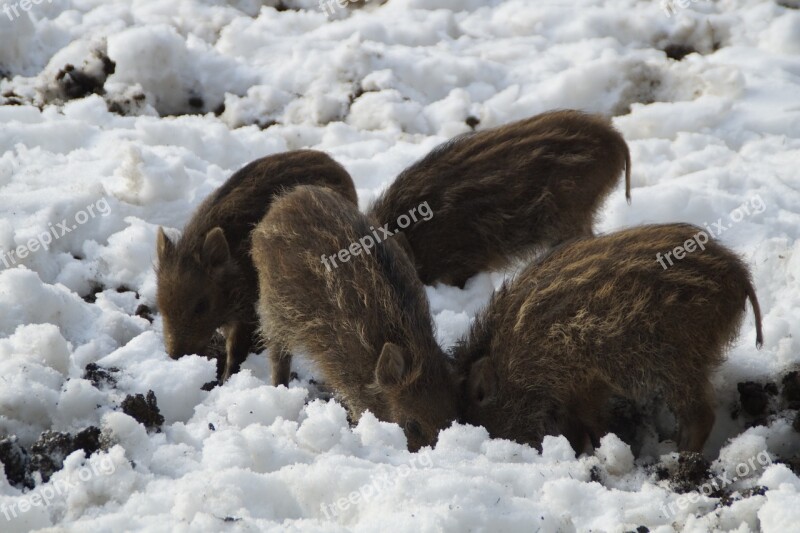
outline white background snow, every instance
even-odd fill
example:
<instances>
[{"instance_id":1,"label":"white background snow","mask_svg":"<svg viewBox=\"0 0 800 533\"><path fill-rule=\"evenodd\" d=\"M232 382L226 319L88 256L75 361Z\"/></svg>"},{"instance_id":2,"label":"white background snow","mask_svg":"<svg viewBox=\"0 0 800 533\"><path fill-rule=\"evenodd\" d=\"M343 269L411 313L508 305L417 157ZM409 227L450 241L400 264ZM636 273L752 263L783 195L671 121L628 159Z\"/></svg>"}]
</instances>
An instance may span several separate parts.
<instances>
[{"instance_id":1,"label":"white background snow","mask_svg":"<svg viewBox=\"0 0 800 533\"><path fill-rule=\"evenodd\" d=\"M558 107L610 114L630 145L633 163L631 207L618 186L603 208L599 232L652 222L730 223L719 239L742 255L751 267L764 316L765 348L756 351L754 321L749 306L739 339L714 381L718 397L717 423L705 452L719 474L764 451L775 461L800 453L800 436L787 416L771 417L769 426L749 428L731 417L740 380L775 381L800 364L800 13L773 0L676 1L672 17L654 0L390 0L326 17L314 1L198 0L44 0L19 17L0 16L0 105L0 120L0 251L12 250L104 199L110 208L7 269L0 261L0 436L13 433L27 447L46 429L74 432L95 424L119 444L88 459L76 451L49 483L72 479L69 491L8 519L0 513L0 531L266 531L284 529L319 531L630 531L644 525L652 531L800 531L800 479L783 463L756 469L730 489L766 486L768 492L719 507L715 499L700 497L689 503L645 465L671 462L669 442L650 446L651 457L634 461L628 446L610 435L595 454L576 459L564 438L546 438L543 451L488 437L484 429L456 424L442 433L437 446L410 455L400 428L366 416L352 429L339 403L315 398L307 367L289 389L272 387L266 356L252 354L239 375L209 393L200 387L214 378L214 363L194 356L172 361L164 353L159 316L153 324L133 314L139 304L155 305L154 245L157 226L181 229L196 205L238 168L257 157L306 146L328 152L352 173L364 209L401 170L447 138L467 131L470 115L485 129ZM440 286L427 288L443 347L453 345L505 274L487 273L472 279L464 290ZM117 64L101 95L61 99L55 77L68 64L97 74L101 52ZM166 422L162 433L150 433L117 407L125 395L153 389ZM119 367L117 387L95 387L81 376L87 363ZM0 479L0 506L18 506L31 495ZM102 460L113 462L113 473L77 479L79 471ZM675 62L662 51L669 44L687 45L699 51ZM764 210L732 222L732 211L762 199ZM93 304L82 300L98 284L104 288Z\"/></svg>"}]
</instances>

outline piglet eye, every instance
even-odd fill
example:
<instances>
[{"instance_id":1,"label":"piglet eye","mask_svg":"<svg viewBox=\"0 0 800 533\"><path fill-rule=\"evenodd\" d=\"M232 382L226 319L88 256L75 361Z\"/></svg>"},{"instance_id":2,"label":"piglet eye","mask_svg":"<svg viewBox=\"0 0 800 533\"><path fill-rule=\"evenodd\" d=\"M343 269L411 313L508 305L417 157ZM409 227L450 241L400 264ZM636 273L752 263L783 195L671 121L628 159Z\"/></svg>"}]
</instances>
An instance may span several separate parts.
<instances>
[{"instance_id":1,"label":"piglet eye","mask_svg":"<svg viewBox=\"0 0 800 533\"><path fill-rule=\"evenodd\" d=\"M207 312L208 308L208 300L207 298L203 298L197 302L194 309L194 313L197 315L201 315Z\"/></svg>"}]
</instances>

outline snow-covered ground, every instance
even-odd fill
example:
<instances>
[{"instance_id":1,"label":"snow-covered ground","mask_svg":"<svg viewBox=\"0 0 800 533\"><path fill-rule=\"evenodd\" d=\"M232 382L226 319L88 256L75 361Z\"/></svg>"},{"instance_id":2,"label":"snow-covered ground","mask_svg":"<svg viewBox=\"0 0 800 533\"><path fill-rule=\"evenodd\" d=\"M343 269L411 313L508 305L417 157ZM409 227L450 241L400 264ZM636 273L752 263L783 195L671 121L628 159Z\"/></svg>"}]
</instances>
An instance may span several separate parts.
<instances>
[{"instance_id":1,"label":"snow-covered ground","mask_svg":"<svg viewBox=\"0 0 800 533\"><path fill-rule=\"evenodd\" d=\"M46 483L32 477L29 490L0 479L0 531L246 531L287 529L323 531L647 531L800 531L800 438L780 380L800 364L800 166L800 12L793 0L675 0L665 9L657 0L390 0L326 16L314 0L39 0L0 0L0 282L0 438L29 451L45 429L75 434L93 425L102 429L103 450L88 457L76 450ZM718 398L717 422L705 452L712 469L677 462L672 444L655 436L661 425L648 422L639 459L618 437L608 435L594 455L576 459L564 438L547 437L542 451L489 437L484 429L457 424L441 433L437 446L410 455L401 429L368 416L350 428L344 409L309 382L314 370L304 366L290 388L272 388L266 356L252 354L241 373L220 388L201 389L215 374L213 362L194 356L172 361L165 355L157 311L151 324L145 306L155 307L154 244L158 225L180 229L198 203L240 166L257 157L304 146L326 151L343 164L356 181L362 209L404 168L439 142L470 129L491 127L558 107L609 113L630 144L633 159L632 206L626 205L620 185L602 211L601 232L649 222L685 221L708 226L749 263L764 316L765 348L756 351L754 320L749 307L739 340L714 380ZM477 275L464 290L441 286L427 288L443 346L453 345L505 274ZM164 421L161 432L150 431L120 409L125 396L154 391ZM766 415L747 415L736 385L748 381L768 385ZM681 480L711 497L678 491Z\"/></svg>"}]
</instances>

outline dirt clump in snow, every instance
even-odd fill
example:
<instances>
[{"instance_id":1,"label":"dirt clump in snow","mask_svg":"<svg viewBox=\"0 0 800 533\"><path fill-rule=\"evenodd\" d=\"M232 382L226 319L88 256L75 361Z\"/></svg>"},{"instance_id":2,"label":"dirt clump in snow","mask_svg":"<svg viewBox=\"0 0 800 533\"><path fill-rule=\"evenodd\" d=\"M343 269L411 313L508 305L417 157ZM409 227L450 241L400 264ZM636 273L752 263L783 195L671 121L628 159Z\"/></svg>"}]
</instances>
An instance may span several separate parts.
<instances>
[{"instance_id":1,"label":"dirt clump in snow","mask_svg":"<svg viewBox=\"0 0 800 533\"><path fill-rule=\"evenodd\" d=\"M145 397L143 394L128 395L123 401L121 405L123 412L132 417L146 427L149 431L153 430L159 433L165 420L161 414L157 404L157 400L154 392L150 389Z\"/></svg>"}]
</instances>

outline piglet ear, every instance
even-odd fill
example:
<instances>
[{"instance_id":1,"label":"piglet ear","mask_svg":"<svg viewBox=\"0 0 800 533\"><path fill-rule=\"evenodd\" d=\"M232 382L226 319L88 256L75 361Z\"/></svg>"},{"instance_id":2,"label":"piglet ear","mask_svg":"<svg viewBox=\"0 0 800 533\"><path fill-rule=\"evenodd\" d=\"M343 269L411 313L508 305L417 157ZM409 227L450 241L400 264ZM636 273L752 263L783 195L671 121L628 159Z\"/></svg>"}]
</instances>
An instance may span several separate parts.
<instances>
[{"instance_id":1,"label":"piglet ear","mask_svg":"<svg viewBox=\"0 0 800 533\"><path fill-rule=\"evenodd\" d=\"M230 259L230 252L227 240L221 227L215 227L207 233L202 250L202 260L205 265L213 267L221 265Z\"/></svg>"},{"instance_id":2,"label":"piglet ear","mask_svg":"<svg viewBox=\"0 0 800 533\"><path fill-rule=\"evenodd\" d=\"M487 405L495 398L498 388L498 380L490 359L486 356L471 365L468 381L468 388L471 401L481 407Z\"/></svg>"},{"instance_id":3,"label":"piglet ear","mask_svg":"<svg viewBox=\"0 0 800 533\"><path fill-rule=\"evenodd\" d=\"M399 346L393 343L386 342L383 347L376 367L375 374L377 383L382 386L394 386L403 384L410 373L411 369L411 363L410 359L404 350Z\"/></svg>"},{"instance_id":4,"label":"piglet ear","mask_svg":"<svg viewBox=\"0 0 800 533\"><path fill-rule=\"evenodd\" d=\"M166 235L162 227L159 226L157 234L157 254L159 261L163 261L166 256L171 253L174 249L174 245L170 239Z\"/></svg>"}]
</instances>

